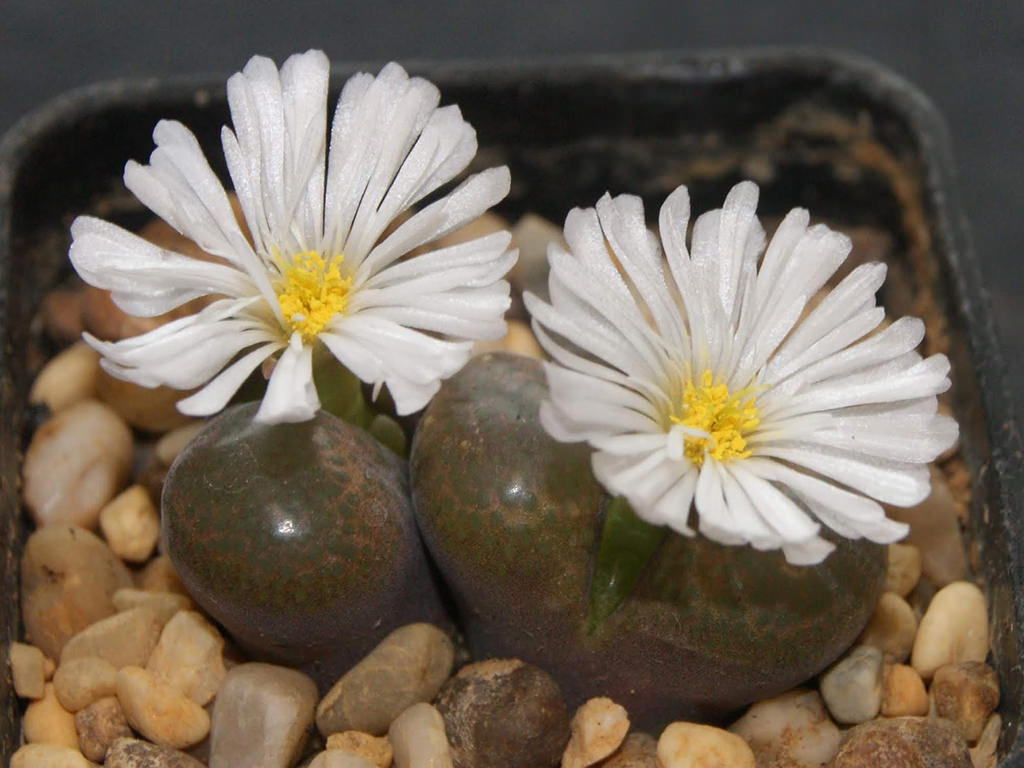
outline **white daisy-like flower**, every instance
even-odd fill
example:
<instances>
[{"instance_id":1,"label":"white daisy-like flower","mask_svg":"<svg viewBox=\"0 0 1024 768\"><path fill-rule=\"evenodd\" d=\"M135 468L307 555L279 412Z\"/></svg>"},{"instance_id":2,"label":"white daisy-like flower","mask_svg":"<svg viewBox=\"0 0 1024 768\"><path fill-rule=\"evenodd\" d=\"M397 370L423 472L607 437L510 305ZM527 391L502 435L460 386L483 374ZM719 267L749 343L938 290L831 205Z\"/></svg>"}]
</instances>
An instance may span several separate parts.
<instances>
[{"instance_id":1,"label":"white daisy-like flower","mask_svg":"<svg viewBox=\"0 0 1024 768\"><path fill-rule=\"evenodd\" d=\"M360 379L389 389L400 415L422 408L446 378L458 371L469 357L473 340L501 338L506 328L502 317L509 304L509 284L502 279L517 259L506 232L408 257L409 252L465 225L508 194L510 174L505 166L480 172L384 234L402 213L463 171L477 151L476 135L456 106L439 107L438 88L390 63L376 76L358 73L344 84L327 137L328 58L319 50L290 57L279 70L270 59L255 57L226 83L233 128L221 130L226 163L252 240L239 228L224 188L211 169L194 135L178 121L161 121L154 130L155 148L148 164L126 163L124 183L148 208L220 261L203 261L165 250L103 220L82 216L72 224L71 262L88 283L111 291L114 302L129 314L154 317L202 295L217 297L199 313L169 323L140 336L109 344L87 336L111 374L144 385L202 389L178 403L181 412L203 416L220 411L252 372L271 356L277 358L256 420L282 423L310 419L320 407L312 376L312 351L319 342Z\"/></svg>"},{"instance_id":2,"label":"white daisy-like flower","mask_svg":"<svg viewBox=\"0 0 1024 768\"><path fill-rule=\"evenodd\" d=\"M768 245L756 214L758 187L748 181L733 187L723 206L696 219L689 250L685 241L690 212L685 186L672 193L660 210L660 239L646 228L642 201L635 196L603 197L594 209L574 209L565 220L566 249L550 246L550 304L528 294L526 300L537 335L554 362L545 365L551 394L539 414L546 430L560 442L588 441L593 448L594 474L611 493L624 496L640 518L692 537L692 508L701 534L723 543L781 550L792 564L817 564L835 547L819 535L821 522L842 536L888 543L904 537L907 527L887 518L879 501L898 506L916 505L930 494L929 463L954 442L958 429L953 419L937 414L936 395L949 388L949 362L942 354L923 359L915 350L925 334L922 321L906 317L873 334L885 318L874 299L887 271L883 264L859 265L803 317L804 309L849 254L849 238L822 225L808 226L808 211L796 208L786 216Z\"/></svg>"}]
</instances>

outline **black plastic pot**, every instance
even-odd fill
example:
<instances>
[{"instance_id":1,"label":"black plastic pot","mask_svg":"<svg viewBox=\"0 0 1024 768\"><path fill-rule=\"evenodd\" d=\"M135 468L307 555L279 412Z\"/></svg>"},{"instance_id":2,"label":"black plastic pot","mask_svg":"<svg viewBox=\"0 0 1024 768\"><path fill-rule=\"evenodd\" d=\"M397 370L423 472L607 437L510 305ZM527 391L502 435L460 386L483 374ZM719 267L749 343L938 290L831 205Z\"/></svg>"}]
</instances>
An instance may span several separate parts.
<instances>
[{"instance_id":1,"label":"black plastic pot","mask_svg":"<svg viewBox=\"0 0 1024 768\"><path fill-rule=\"evenodd\" d=\"M1001 682L1004 728L999 751L1003 766L1024 766L1022 645L1024 618L1024 538L1021 525L1022 453L988 305L958 205L946 130L931 105L911 86L870 62L831 52L782 50L653 54L532 62L409 64L408 69L438 83L445 103L458 103L477 132L482 147L476 162L482 168L506 161L512 169L513 190L500 211L513 217L530 209L559 222L571 206L590 205L605 191L641 193L651 212L678 183L689 185L695 212L719 205L728 187L742 178L754 178L762 188L761 215L774 216L800 204L840 227L868 226L888 233L895 245L891 271L895 287L884 297L895 314L924 313L929 323L928 351L947 351L954 363L952 406L962 428L962 458L973 479L968 534L978 574L990 601L993 659ZM176 117L194 130L220 173L219 129L227 120L223 77L198 81L116 81L68 94L20 122L0 144L0 424L0 541L4 598L0 607L0 655L18 632L17 562L26 529L19 508L19 462L28 413L30 324L43 294L67 274L68 225L75 215L89 211L130 224L143 221L141 210L119 182L126 158L146 159L152 148L151 131L158 118ZM6 671L0 679L0 756L6 759L17 746L20 708ZM337 67L332 82L336 90L355 67Z\"/></svg>"}]
</instances>

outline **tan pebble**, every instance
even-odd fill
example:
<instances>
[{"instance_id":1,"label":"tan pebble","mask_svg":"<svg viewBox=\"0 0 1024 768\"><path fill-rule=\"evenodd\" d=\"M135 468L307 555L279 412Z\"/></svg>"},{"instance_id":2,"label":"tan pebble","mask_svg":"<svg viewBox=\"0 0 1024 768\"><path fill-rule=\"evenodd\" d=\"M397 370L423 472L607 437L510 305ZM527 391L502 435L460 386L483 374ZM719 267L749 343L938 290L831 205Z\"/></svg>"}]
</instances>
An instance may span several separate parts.
<instances>
[{"instance_id":1,"label":"tan pebble","mask_svg":"<svg viewBox=\"0 0 1024 768\"><path fill-rule=\"evenodd\" d=\"M973 768L995 768L997 761L996 752L1002 724L1000 714L993 714L987 721L975 746L969 749Z\"/></svg>"},{"instance_id":2,"label":"tan pebble","mask_svg":"<svg viewBox=\"0 0 1024 768\"><path fill-rule=\"evenodd\" d=\"M115 410L127 423L136 428L150 433L163 433L192 422L191 418L177 410L177 402L190 395L192 391L183 391L164 386L150 388L117 378L101 369L96 380L97 397Z\"/></svg>"},{"instance_id":3,"label":"tan pebble","mask_svg":"<svg viewBox=\"0 0 1024 768\"><path fill-rule=\"evenodd\" d=\"M889 518L910 524L910 532L903 543L918 547L922 560L922 575L932 583L939 587L964 578L967 572L967 560L962 537L957 503L949 487L945 474L933 465L930 469L932 492L925 501L913 508L886 507Z\"/></svg>"},{"instance_id":4,"label":"tan pebble","mask_svg":"<svg viewBox=\"0 0 1024 768\"><path fill-rule=\"evenodd\" d=\"M830 718L820 694L816 691L803 688L797 688L780 695L754 703L743 716L729 727L729 731L744 739L751 748L759 765L786 766L815 766L827 764L838 751L841 738L840 731Z\"/></svg>"},{"instance_id":5,"label":"tan pebble","mask_svg":"<svg viewBox=\"0 0 1024 768\"><path fill-rule=\"evenodd\" d=\"M934 595L920 623L911 655L911 664L924 680L929 680L937 669L943 665L961 661L983 661L988 653L988 618L985 597L978 587L968 582L955 582L946 586Z\"/></svg>"},{"instance_id":6,"label":"tan pebble","mask_svg":"<svg viewBox=\"0 0 1024 768\"><path fill-rule=\"evenodd\" d=\"M921 716L927 715L929 710L929 699L922 679L912 667L901 664L885 664L883 670L881 714L886 717Z\"/></svg>"},{"instance_id":7,"label":"tan pebble","mask_svg":"<svg viewBox=\"0 0 1024 768\"><path fill-rule=\"evenodd\" d=\"M967 661L943 666L936 670L931 684L930 693L937 715L953 722L961 732L967 742L973 743L979 738L988 719L999 703L1000 694L998 681L994 670L983 662Z\"/></svg>"},{"instance_id":8,"label":"tan pebble","mask_svg":"<svg viewBox=\"0 0 1024 768\"><path fill-rule=\"evenodd\" d=\"M78 740L73 714L66 710L58 700L52 683L46 683L43 698L31 702L26 709L22 722L22 732L25 742L54 744L77 750Z\"/></svg>"},{"instance_id":9,"label":"tan pebble","mask_svg":"<svg viewBox=\"0 0 1024 768\"><path fill-rule=\"evenodd\" d=\"M8 768L100 768L97 764L89 761L78 749L49 744L25 744L12 755Z\"/></svg>"},{"instance_id":10,"label":"tan pebble","mask_svg":"<svg viewBox=\"0 0 1024 768\"><path fill-rule=\"evenodd\" d=\"M210 729L210 718L205 709L140 667L128 666L119 670L117 682L117 697L130 725L143 736L157 745L180 749L194 745L206 737Z\"/></svg>"},{"instance_id":11,"label":"tan pebble","mask_svg":"<svg viewBox=\"0 0 1024 768\"><path fill-rule=\"evenodd\" d=\"M571 737L562 757L561 768L584 768L610 755L621 745L630 725L626 710L620 705L605 697L590 699L578 708L571 722Z\"/></svg>"},{"instance_id":12,"label":"tan pebble","mask_svg":"<svg viewBox=\"0 0 1024 768\"><path fill-rule=\"evenodd\" d=\"M128 587L116 591L113 596L113 603L118 611L125 611L133 608L144 607L148 608L158 615L160 622L164 625L173 616L180 611L194 609L193 603L188 596L170 592L151 592L134 588Z\"/></svg>"},{"instance_id":13,"label":"tan pebble","mask_svg":"<svg viewBox=\"0 0 1024 768\"><path fill-rule=\"evenodd\" d=\"M548 271L547 249L551 242L566 247L561 227L554 223L535 214L527 213L518 220L512 230L513 244L519 249L519 258L509 274L509 281L521 291L530 291L543 297L547 296Z\"/></svg>"},{"instance_id":14,"label":"tan pebble","mask_svg":"<svg viewBox=\"0 0 1024 768\"><path fill-rule=\"evenodd\" d=\"M364 758L379 768L389 768L393 758L393 748L386 737L377 737L370 734L358 731L345 731L329 735L326 742L326 749L347 752Z\"/></svg>"},{"instance_id":15,"label":"tan pebble","mask_svg":"<svg viewBox=\"0 0 1024 768\"><path fill-rule=\"evenodd\" d=\"M72 526L52 526L34 531L26 543L21 561L21 605L26 637L50 658L59 658L63 646L69 638L94 622L115 613L111 595L119 588L130 585L131 577L128 570L99 537L86 530Z\"/></svg>"},{"instance_id":16,"label":"tan pebble","mask_svg":"<svg viewBox=\"0 0 1024 768\"><path fill-rule=\"evenodd\" d=\"M24 500L35 523L40 526L68 523L87 528L95 527L100 510L117 492L123 484L132 460L132 435L124 421L109 407L91 399L77 402L56 414L36 431L26 454L22 470Z\"/></svg>"},{"instance_id":17,"label":"tan pebble","mask_svg":"<svg viewBox=\"0 0 1024 768\"><path fill-rule=\"evenodd\" d=\"M885 590L889 592L893 592L904 598L912 592L920 579L922 563L920 550L912 544L898 543L888 544L888 563Z\"/></svg>"},{"instance_id":18,"label":"tan pebble","mask_svg":"<svg viewBox=\"0 0 1024 768\"><path fill-rule=\"evenodd\" d=\"M82 316L82 289L71 290L58 289L49 292L44 296L40 306L40 312L46 334L54 340L60 343L72 343L80 341L83 329Z\"/></svg>"},{"instance_id":19,"label":"tan pebble","mask_svg":"<svg viewBox=\"0 0 1024 768\"><path fill-rule=\"evenodd\" d=\"M33 382L29 395L29 402L34 403L45 403L53 414L81 400L95 397L96 389L96 380L99 369L99 354L83 341L79 341L53 357L43 368Z\"/></svg>"},{"instance_id":20,"label":"tan pebble","mask_svg":"<svg viewBox=\"0 0 1024 768\"><path fill-rule=\"evenodd\" d=\"M375 768L376 764L366 758L349 752L337 750L327 750L317 754L309 764L307 768Z\"/></svg>"},{"instance_id":21,"label":"tan pebble","mask_svg":"<svg viewBox=\"0 0 1024 768\"><path fill-rule=\"evenodd\" d=\"M473 355L480 355L495 352L504 352L539 359L544 359L544 353L532 331L527 324L517 320L508 320L506 335L496 340L479 341L473 344Z\"/></svg>"},{"instance_id":22,"label":"tan pebble","mask_svg":"<svg viewBox=\"0 0 1024 768\"><path fill-rule=\"evenodd\" d=\"M116 697L110 696L95 701L75 714L75 723L79 741L79 748L84 755L91 760L102 762L106 757L108 749L117 738L131 738L132 732Z\"/></svg>"},{"instance_id":23,"label":"tan pebble","mask_svg":"<svg viewBox=\"0 0 1024 768\"><path fill-rule=\"evenodd\" d=\"M857 642L862 645L870 645L881 651L886 662L904 662L910 655L917 629L917 619L912 608L903 598L893 592L885 592L880 596L875 611Z\"/></svg>"},{"instance_id":24,"label":"tan pebble","mask_svg":"<svg viewBox=\"0 0 1024 768\"><path fill-rule=\"evenodd\" d=\"M165 467L169 467L178 455L195 437L206 424L202 421L195 421L167 432L157 441L154 449L156 457Z\"/></svg>"},{"instance_id":25,"label":"tan pebble","mask_svg":"<svg viewBox=\"0 0 1024 768\"><path fill-rule=\"evenodd\" d=\"M648 734L640 732L631 732L626 737L619 749L611 756L600 763L601 768L657 768L656 757L657 740Z\"/></svg>"},{"instance_id":26,"label":"tan pebble","mask_svg":"<svg viewBox=\"0 0 1024 768\"><path fill-rule=\"evenodd\" d=\"M444 721L439 711L432 705L422 702L413 705L401 713L391 724L388 730L388 738L394 750L394 761L396 768L452 768L453 764L449 745L446 734Z\"/></svg>"},{"instance_id":27,"label":"tan pebble","mask_svg":"<svg viewBox=\"0 0 1024 768\"><path fill-rule=\"evenodd\" d=\"M226 674L223 656L224 641L217 629L198 613L193 611L180 611L171 618L164 627L159 640L146 665L148 671L200 705L205 705L213 698Z\"/></svg>"},{"instance_id":28,"label":"tan pebble","mask_svg":"<svg viewBox=\"0 0 1024 768\"><path fill-rule=\"evenodd\" d=\"M658 741L657 748L657 763L660 768L755 768L754 753L742 738L722 729L700 724L676 721L665 728Z\"/></svg>"},{"instance_id":29,"label":"tan pebble","mask_svg":"<svg viewBox=\"0 0 1024 768\"><path fill-rule=\"evenodd\" d=\"M46 656L36 647L25 643L13 642L10 648L9 657L14 690L19 697L38 699L44 696L46 678L45 669Z\"/></svg>"},{"instance_id":30,"label":"tan pebble","mask_svg":"<svg viewBox=\"0 0 1024 768\"><path fill-rule=\"evenodd\" d=\"M160 522L158 513L145 488L140 485L133 485L115 497L102 508L99 515L100 528L112 551L122 559L132 563L140 563L146 561L153 552L160 533Z\"/></svg>"},{"instance_id":31,"label":"tan pebble","mask_svg":"<svg viewBox=\"0 0 1024 768\"><path fill-rule=\"evenodd\" d=\"M180 580L169 558L165 555L159 555L151 560L139 573L137 579L137 587L146 591L175 593L188 596L188 592Z\"/></svg>"},{"instance_id":32,"label":"tan pebble","mask_svg":"<svg viewBox=\"0 0 1024 768\"><path fill-rule=\"evenodd\" d=\"M104 659L119 669L125 666L144 666L159 639L162 625L156 613L144 606L115 614L91 625L68 640L61 653L61 665L79 657L96 656Z\"/></svg>"},{"instance_id":33,"label":"tan pebble","mask_svg":"<svg viewBox=\"0 0 1024 768\"><path fill-rule=\"evenodd\" d=\"M960 435L958 434L956 439L953 444L937 457L935 461L941 464L959 453L960 447ZM956 416L945 395L939 397L938 402L937 413L956 419Z\"/></svg>"},{"instance_id":34,"label":"tan pebble","mask_svg":"<svg viewBox=\"0 0 1024 768\"><path fill-rule=\"evenodd\" d=\"M53 683L57 697L63 706L70 712L76 712L86 707L98 699L114 695L116 691L117 668L104 659L93 656L77 657L62 663L55 673Z\"/></svg>"}]
</instances>

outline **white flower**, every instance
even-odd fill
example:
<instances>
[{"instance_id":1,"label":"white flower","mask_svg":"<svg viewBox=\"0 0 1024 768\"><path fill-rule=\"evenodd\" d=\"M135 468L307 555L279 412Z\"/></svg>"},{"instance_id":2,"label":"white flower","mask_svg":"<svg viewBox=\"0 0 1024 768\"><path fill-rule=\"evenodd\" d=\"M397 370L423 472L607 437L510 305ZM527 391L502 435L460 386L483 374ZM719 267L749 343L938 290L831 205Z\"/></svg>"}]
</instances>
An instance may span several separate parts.
<instances>
[{"instance_id":1,"label":"white flower","mask_svg":"<svg viewBox=\"0 0 1024 768\"><path fill-rule=\"evenodd\" d=\"M686 244L690 199L684 186L671 194L660 211L660 239L646 229L642 202L634 196L603 197L595 209L573 210L565 221L568 249L550 247L550 305L529 294L526 299L538 337L555 362L546 366L551 398L541 406L541 423L556 440L592 444L594 474L611 493L624 496L642 519L692 536L691 505L695 507L700 533L719 542L783 550L788 561L803 565L822 561L834 546L819 536L819 521L843 536L887 543L903 537L907 526L887 519L878 501L905 507L921 502L930 492L928 463L956 439L956 422L936 413L936 395L948 388L949 361L942 354L923 359L915 350L925 334L921 320L904 317L872 336L885 317L873 296L883 282L886 266L868 263L855 269L801 320L805 307L849 254L850 240L820 224L809 228L807 210L793 209L781 224L757 265L766 237L755 215L758 187L748 182L733 187L722 209L703 214L694 224L691 251Z\"/></svg>"},{"instance_id":2,"label":"white flower","mask_svg":"<svg viewBox=\"0 0 1024 768\"><path fill-rule=\"evenodd\" d=\"M181 411L195 416L218 412L262 361L280 352L256 419L267 422L309 420L320 406L312 377L312 353L317 340L361 380L388 387L401 414L418 410L469 357L472 340L502 337L510 287L502 278L517 259L506 232L407 258L409 252L467 224L508 194L509 174L505 166L475 174L447 195L429 203L381 240L398 216L461 172L476 154L476 134L455 106L440 107L437 87L389 63L377 77L360 73L346 82L331 123L329 153L326 134L329 61L321 51L289 57L280 70L267 58L255 57L226 83L234 130L222 128L222 143L230 175L252 238L250 243L234 218L228 198L191 132L177 121L161 121L154 130L155 147L148 166L129 161L124 174L125 185L154 212L221 262L205 262L165 250L100 219L80 216L72 226L71 261L87 283L110 290L117 305L130 314L154 317L199 296L218 296L206 309L134 338L108 344L87 336L112 374L146 386L205 387L178 404Z\"/></svg>"}]
</instances>

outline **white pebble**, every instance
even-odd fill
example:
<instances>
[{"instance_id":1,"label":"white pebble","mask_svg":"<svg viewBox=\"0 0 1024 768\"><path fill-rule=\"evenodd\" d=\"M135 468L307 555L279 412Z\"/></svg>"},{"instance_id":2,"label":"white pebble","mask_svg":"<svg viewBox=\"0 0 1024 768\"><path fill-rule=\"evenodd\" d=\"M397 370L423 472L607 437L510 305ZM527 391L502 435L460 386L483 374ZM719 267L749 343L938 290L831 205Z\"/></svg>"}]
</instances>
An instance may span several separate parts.
<instances>
[{"instance_id":1,"label":"white pebble","mask_svg":"<svg viewBox=\"0 0 1024 768\"><path fill-rule=\"evenodd\" d=\"M396 768L452 768L453 764L445 730L443 718L436 708L429 704L421 702L413 705L401 713L391 724L388 733L394 752L394 761Z\"/></svg>"},{"instance_id":2,"label":"white pebble","mask_svg":"<svg viewBox=\"0 0 1024 768\"><path fill-rule=\"evenodd\" d=\"M145 488L140 485L134 485L119 494L102 508L99 514L99 525L104 537L113 552L122 559L132 563L141 563L149 559L156 545L160 532L160 522L158 513Z\"/></svg>"},{"instance_id":3,"label":"white pebble","mask_svg":"<svg viewBox=\"0 0 1024 768\"><path fill-rule=\"evenodd\" d=\"M830 719L820 695L817 691L797 688L778 696L755 703L729 730L744 739L752 749L759 764L794 766L815 766L828 764L838 751L841 738L840 730Z\"/></svg>"},{"instance_id":4,"label":"white pebble","mask_svg":"<svg viewBox=\"0 0 1024 768\"><path fill-rule=\"evenodd\" d=\"M131 433L124 421L110 408L94 400L83 400L61 411L41 426L34 434L23 463L23 493L25 502L35 523L40 526L69 523L86 528L95 527L100 510L118 491L125 479L132 459L133 446Z\"/></svg>"},{"instance_id":5,"label":"white pebble","mask_svg":"<svg viewBox=\"0 0 1024 768\"><path fill-rule=\"evenodd\" d=\"M88 706L98 699L115 695L118 669L104 659L93 656L73 658L61 664L56 671L53 681L56 694L62 706L71 712L76 712Z\"/></svg>"},{"instance_id":6,"label":"white pebble","mask_svg":"<svg viewBox=\"0 0 1024 768\"><path fill-rule=\"evenodd\" d=\"M78 341L49 360L35 379L30 390L29 399L30 403L44 403L54 413L82 400L95 397L97 375L99 371L99 354L83 341Z\"/></svg>"},{"instance_id":7,"label":"white pebble","mask_svg":"<svg viewBox=\"0 0 1024 768\"><path fill-rule=\"evenodd\" d=\"M924 680L929 680L939 667L961 661L984 661L988 651L988 616L984 595L978 587L968 582L954 582L944 587L934 595L919 625L911 656L911 664Z\"/></svg>"},{"instance_id":8,"label":"white pebble","mask_svg":"<svg viewBox=\"0 0 1024 768\"><path fill-rule=\"evenodd\" d=\"M10 645L9 657L14 690L18 696L25 698L38 699L43 697L46 678L46 659L42 652L35 646L23 643L15 642Z\"/></svg>"},{"instance_id":9,"label":"white pebble","mask_svg":"<svg viewBox=\"0 0 1024 768\"><path fill-rule=\"evenodd\" d=\"M80 657L96 656L106 660L118 669L127 666L144 666L158 641L162 625L157 615L149 608L141 607L118 613L94 623L68 640L61 652L61 664Z\"/></svg>"},{"instance_id":10,"label":"white pebble","mask_svg":"<svg viewBox=\"0 0 1024 768\"><path fill-rule=\"evenodd\" d=\"M205 709L140 667L128 666L119 671L117 681L117 698L130 725L144 737L156 744L175 749L183 749L196 744L206 737L210 729L210 719Z\"/></svg>"},{"instance_id":11,"label":"white pebble","mask_svg":"<svg viewBox=\"0 0 1024 768\"><path fill-rule=\"evenodd\" d=\"M181 611L174 615L166 624L146 666L149 671L200 705L205 705L214 697L226 674L222 653L224 641L217 629L198 613L193 611Z\"/></svg>"},{"instance_id":12,"label":"white pebble","mask_svg":"<svg viewBox=\"0 0 1024 768\"><path fill-rule=\"evenodd\" d=\"M630 725L626 710L620 705L605 697L590 699L578 708L571 722L571 737L562 757L561 768L583 768L605 758L617 749L624 739Z\"/></svg>"},{"instance_id":13,"label":"white pebble","mask_svg":"<svg viewBox=\"0 0 1024 768\"><path fill-rule=\"evenodd\" d=\"M659 768L754 768L755 760L752 750L742 738L730 732L710 726L685 722L676 722L669 725L660 736L657 746L657 761Z\"/></svg>"},{"instance_id":14,"label":"white pebble","mask_svg":"<svg viewBox=\"0 0 1024 768\"><path fill-rule=\"evenodd\" d=\"M823 675L820 681L821 695L830 713L838 723L849 725L862 723L872 719L878 714L881 705L883 661L881 651L871 646L857 646Z\"/></svg>"}]
</instances>

